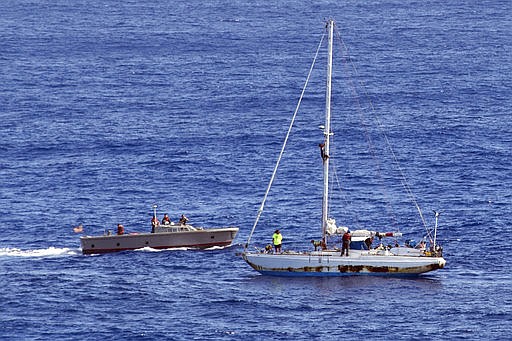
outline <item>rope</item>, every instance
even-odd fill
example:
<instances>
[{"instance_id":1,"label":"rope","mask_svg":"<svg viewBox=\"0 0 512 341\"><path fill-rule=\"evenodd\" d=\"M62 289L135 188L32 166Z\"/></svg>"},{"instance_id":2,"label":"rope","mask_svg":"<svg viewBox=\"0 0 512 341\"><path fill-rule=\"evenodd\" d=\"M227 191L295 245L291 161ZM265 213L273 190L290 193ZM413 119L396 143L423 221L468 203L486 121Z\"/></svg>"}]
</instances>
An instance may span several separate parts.
<instances>
[{"instance_id":1,"label":"rope","mask_svg":"<svg viewBox=\"0 0 512 341\"><path fill-rule=\"evenodd\" d=\"M336 159L331 156L331 163L335 180L336 180L337 189L341 194L341 199L345 205L345 207L349 207L349 201L347 196L341 185L341 182L338 176L337 169L337 165L335 160ZM363 226L360 220L359 221L359 216L357 213L355 216L351 216L351 217L354 221L355 219L354 226ZM348 215L348 212L346 217L345 215L345 220ZM334 191L332 188L330 189Z\"/></svg>"},{"instance_id":2,"label":"rope","mask_svg":"<svg viewBox=\"0 0 512 341\"><path fill-rule=\"evenodd\" d=\"M375 114L375 118L378 125L379 130L381 134L384 138L388 149L391 153L394 163L396 167L399 171L401 178L401 183L406 192L411 200L415 206L418 212L424 227L426 229L427 235L431 236L431 232L428 228L420 207L408 183L404 172L400 165L395 153L387 136L383 130L382 125L378 117ZM360 81L361 86L368 101L371 111L375 113L375 109L371 100L368 94L364 85L363 81ZM348 53L348 48L347 48L338 31L337 32L337 36L342 45ZM350 63L355 74L358 79L359 79L357 70L354 63ZM373 154L373 148L372 150L372 156Z\"/></svg>"},{"instance_id":3,"label":"rope","mask_svg":"<svg viewBox=\"0 0 512 341\"><path fill-rule=\"evenodd\" d=\"M308 84L315 64L323 41L326 33L325 30L318 45L316 52L303 88L291 121L283 144L276 164L274 168L273 172L263 199L257 214L255 221L244 248L244 253L248 247L253 234L259 221L260 217L262 213L270 190L273 183L281 160L288 140L295 120L303 98L306 88Z\"/></svg>"},{"instance_id":4,"label":"rope","mask_svg":"<svg viewBox=\"0 0 512 341\"><path fill-rule=\"evenodd\" d=\"M361 125L364 130L364 134L368 147L369 153L376 167L376 171L378 176L377 179L380 185L379 188L385 199L386 205L386 211L390 217L395 227L397 226L397 221L392 205L389 193L384 185L384 182L382 174L382 166L381 159L376 156L376 151L371 134L368 129L369 125L366 121L365 118L358 92L351 77L348 78L353 94L353 98L357 104L358 112ZM346 51L346 57L343 61L351 66L356 76L357 76L357 71L354 64L350 62L350 57L348 53L348 49L341 38L339 31L336 31L338 40L339 40L340 44L341 55L343 55L343 51ZM365 90L366 90L363 85L360 86ZM371 107L371 102L367 96L369 102Z\"/></svg>"}]
</instances>

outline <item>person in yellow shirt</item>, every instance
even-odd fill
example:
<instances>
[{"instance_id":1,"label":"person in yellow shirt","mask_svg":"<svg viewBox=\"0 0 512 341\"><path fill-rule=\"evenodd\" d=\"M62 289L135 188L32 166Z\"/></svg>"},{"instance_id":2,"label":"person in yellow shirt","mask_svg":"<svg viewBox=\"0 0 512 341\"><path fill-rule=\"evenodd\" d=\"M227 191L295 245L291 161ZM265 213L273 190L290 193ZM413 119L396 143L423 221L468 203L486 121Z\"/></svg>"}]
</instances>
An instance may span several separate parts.
<instances>
[{"instance_id":1,"label":"person in yellow shirt","mask_svg":"<svg viewBox=\"0 0 512 341\"><path fill-rule=\"evenodd\" d=\"M275 249L275 253L277 254L281 253L282 236L278 228L273 235L272 237L273 241L273 244Z\"/></svg>"}]
</instances>

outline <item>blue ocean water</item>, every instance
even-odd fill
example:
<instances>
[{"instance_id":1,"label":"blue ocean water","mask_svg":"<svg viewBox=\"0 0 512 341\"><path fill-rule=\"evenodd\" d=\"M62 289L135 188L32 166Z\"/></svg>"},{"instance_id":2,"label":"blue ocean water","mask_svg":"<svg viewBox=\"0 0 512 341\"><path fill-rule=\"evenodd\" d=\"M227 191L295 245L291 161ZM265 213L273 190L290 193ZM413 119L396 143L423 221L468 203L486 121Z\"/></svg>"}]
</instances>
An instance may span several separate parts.
<instances>
[{"instance_id":1,"label":"blue ocean water","mask_svg":"<svg viewBox=\"0 0 512 341\"><path fill-rule=\"evenodd\" d=\"M512 328L511 249L506 243L511 230L512 136L511 111L512 40L511 5L503 1L393 1L219 1L175 3L170 1L6 0L0 12L0 339L9 339L337 339L508 339ZM350 277L344 278L275 278L258 275L237 256L247 239L322 30L325 17L334 18L376 112L385 128L428 223L433 224L432 208L441 212L439 235L448 264L445 269L414 279ZM82 256L73 227L82 222L88 234L99 234L121 222L128 231L148 230L152 203L176 219L183 212L198 226L240 226L240 232L233 247L203 251L136 251L98 256ZM317 231L297 229L308 220L317 225L316 209L320 205L316 171L287 169L286 160L270 199L254 240L267 241L276 225L282 229L286 249L318 236ZM360 175L364 181L348 185L367 193L339 209L342 223L385 227L389 217L376 209L372 177ZM398 202L390 214L402 232L420 236L423 232L414 215L414 207L392 192ZM294 152L312 153L307 165L318 163L318 128L297 122L305 137L295 141ZM339 135L350 147L357 139L350 123L359 119L335 91L334 106L349 119ZM366 161L364 154L344 153L340 167L356 173ZM321 94L308 101L311 105L323 101Z\"/></svg>"}]
</instances>

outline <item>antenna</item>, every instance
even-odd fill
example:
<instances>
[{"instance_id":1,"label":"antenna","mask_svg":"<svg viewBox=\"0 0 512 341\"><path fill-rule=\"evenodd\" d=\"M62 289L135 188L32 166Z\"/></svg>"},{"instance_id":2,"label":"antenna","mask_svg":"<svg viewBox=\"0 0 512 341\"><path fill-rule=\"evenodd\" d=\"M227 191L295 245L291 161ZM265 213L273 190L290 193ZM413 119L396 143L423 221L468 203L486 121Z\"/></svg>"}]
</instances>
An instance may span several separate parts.
<instances>
[{"instance_id":1,"label":"antenna","mask_svg":"<svg viewBox=\"0 0 512 341\"><path fill-rule=\"evenodd\" d=\"M436 250L436 240L438 224L438 220L441 213L441 212L433 210L433 211L435 215L435 219L434 236L433 245L433 249Z\"/></svg>"}]
</instances>

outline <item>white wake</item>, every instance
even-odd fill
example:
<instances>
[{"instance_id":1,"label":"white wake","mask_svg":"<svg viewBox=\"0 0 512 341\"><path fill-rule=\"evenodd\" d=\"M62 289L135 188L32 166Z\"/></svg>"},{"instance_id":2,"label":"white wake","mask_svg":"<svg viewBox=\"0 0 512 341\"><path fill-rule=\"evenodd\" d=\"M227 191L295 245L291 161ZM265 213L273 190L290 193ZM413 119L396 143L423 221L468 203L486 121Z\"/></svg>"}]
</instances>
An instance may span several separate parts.
<instances>
[{"instance_id":1,"label":"white wake","mask_svg":"<svg viewBox=\"0 0 512 341\"><path fill-rule=\"evenodd\" d=\"M77 255L81 254L80 249L63 248L49 247L50 248L42 249L24 250L16 248L0 248L0 257L56 257L73 255Z\"/></svg>"}]
</instances>

